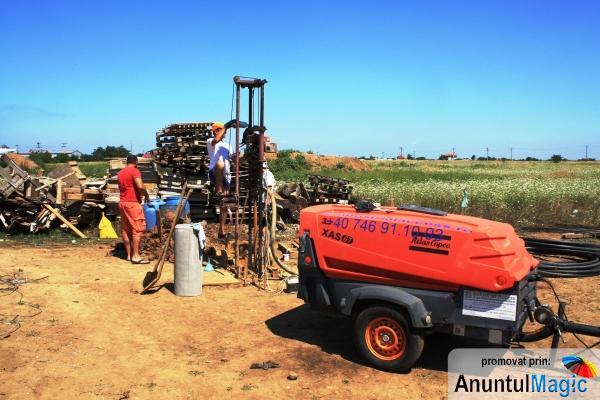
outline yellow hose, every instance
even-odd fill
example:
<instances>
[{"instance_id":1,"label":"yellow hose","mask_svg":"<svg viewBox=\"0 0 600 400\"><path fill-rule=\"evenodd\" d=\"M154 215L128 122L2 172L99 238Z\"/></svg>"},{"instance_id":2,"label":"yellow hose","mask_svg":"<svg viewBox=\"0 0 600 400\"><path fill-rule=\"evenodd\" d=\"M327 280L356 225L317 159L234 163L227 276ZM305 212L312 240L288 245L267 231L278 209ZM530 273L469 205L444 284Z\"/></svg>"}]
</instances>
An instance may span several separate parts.
<instances>
[{"instance_id":1,"label":"yellow hose","mask_svg":"<svg viewBox=\"0 0 600 400\"><path fill-rule=\"evenodd\" d=\"M288 273L292 275L297 275L297 273L292 271L286 266L282 263L276 255L275 248L275 234L277 214L276 203L275 196L272 188L266 190L271 199L271 220L269 228L270 237L269 240L269 247L272 258L277 262L278 266Z\"/></svg>"}]
</instances>

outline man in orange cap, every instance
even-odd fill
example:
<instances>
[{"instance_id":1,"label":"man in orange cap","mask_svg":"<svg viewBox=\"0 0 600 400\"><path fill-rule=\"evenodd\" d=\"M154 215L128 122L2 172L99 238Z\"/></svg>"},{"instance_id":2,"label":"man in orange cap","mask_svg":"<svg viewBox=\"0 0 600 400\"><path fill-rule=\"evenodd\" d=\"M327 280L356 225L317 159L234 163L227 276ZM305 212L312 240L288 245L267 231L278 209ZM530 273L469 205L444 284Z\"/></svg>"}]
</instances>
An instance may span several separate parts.
<instances>
[{"instance_id":1,"label":"man in orange cap","mask_svg":"<svg viewBox=\"0 0 600 400\"><path fill-rule=\"evenodd\" d=\"M209 177L215 186L215 192L217 199L220 203L221 210L220 215L219 237L224 237L224 230L226 214L226 210L222 202L222 196L227 194L230 188L231 180L230 168L229 167L230 157L232 150L230 145L223 141L226 132L224 124L220 122L214 122L211 128L214 136L215 137L207 140L208 155L210 159L209 170Z\"/></svg>"}]
</instances>

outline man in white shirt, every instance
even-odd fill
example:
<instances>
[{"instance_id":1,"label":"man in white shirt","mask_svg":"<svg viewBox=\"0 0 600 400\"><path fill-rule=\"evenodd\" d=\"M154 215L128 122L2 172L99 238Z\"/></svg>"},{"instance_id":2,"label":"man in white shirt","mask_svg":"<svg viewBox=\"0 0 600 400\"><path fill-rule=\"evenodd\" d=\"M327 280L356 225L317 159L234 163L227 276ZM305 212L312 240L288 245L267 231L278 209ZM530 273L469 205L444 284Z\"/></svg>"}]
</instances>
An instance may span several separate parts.
<instances>
[{"instance_id":1,"label":"man in white shirt","mask_svg":"<svg viewBox=\"0 0 600 400\"><path fill-rule=\"evenodd\" d=\"M262 180L263 188L267 191L274 190L276 182L273 174L269 169L267 162L265 161L263 164L263 175ZM265 197L263 193L263 200L267 205L270 204L270 196L266 198Z\"/></svg>"},{"instance_id":2,"label":"man in white shirt","mask_svg":"<svg viewBox=\"0 0 600 400\"><path fill-rule=\"evenodd\" d=\"M217 200L220 204L221 209L220 216L219 237L224 237L224 230L226 214L226 210L221 200L223 195L226 195L230 189L231 180L230 167L230 158L232 151L231 146L223 141L226 131L223 123L215 122L211 127L214 137L207 140L207 147L210 160L209 169L209 178L215 186L215 193Z\"/></svg>"}]
</instances>

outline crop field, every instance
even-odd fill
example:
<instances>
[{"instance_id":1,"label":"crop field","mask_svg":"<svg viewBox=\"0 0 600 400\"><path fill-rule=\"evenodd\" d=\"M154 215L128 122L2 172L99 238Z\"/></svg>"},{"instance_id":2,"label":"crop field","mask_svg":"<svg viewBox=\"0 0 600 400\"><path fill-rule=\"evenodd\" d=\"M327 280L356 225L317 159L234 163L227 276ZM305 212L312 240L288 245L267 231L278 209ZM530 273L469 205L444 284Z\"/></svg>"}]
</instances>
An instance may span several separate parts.
<instances>
[{"instance_id":1,"label":"crop field","mask_svg":"<svg viewBox=\"0 0 600 400\"><path fill-rule=\"evenodd\" d=\"M546 225L562 225L600 227L600 162L572 162L470 161L391 161L364 161L371 166L366 170L351 170L339 168L313 172L349 179L354 183L354 197L371 199L386 205L413 204L507 222L517 226ZM468 193L468 206L463 212L461 205L465 188Z\"/></svg>"},{"instance_id":2,"label":"crop field","mask_svg":"<svg viewBox=\"0 0 600 400\"><path fill-rule=\"evenodd\" d=\"M385 205L413 204L507 222L519 227L544 225L549 226L563 225L593 227L600 227L600 162L582 162L568 161L555 163L546 161L436 161L386 160L360 161L356 159L333 157L333 161L322 157L284 152L272 164L272 168L278 181L303 181L308 174L319 174L349 179L354 185L354 198L372 199ZM106 174L106 162L80 162L80 168L87 176L99 178ZM460 208L466 188L468 204L466 209Z\"/></svg>"},{"instance_id":3,"label":"crop field","mask_svg":"<svg viewBox=\"0 0 600 400\"><path fill-rule=\"evenodd\" d=\"M106 161L91 161L87 162L78 162L81 171L87 176L91 178L102 178L107 174L107 170L108 166Z\"/></svg>"},{"instance_id":4,"label":"crop field","mask_svg":"<svg viewBox=\"0 0 600 400\"><path fill-rule=\"evenodd\" d=\"M315 156L288 156L284 151L283 164L273 169L279 181L303 180L307 174L312 173L345 178L352 181L354 188L354 197L372 199L385 205L414 204L507 222L520 227L538 225L554 226L558 225L600 227L600 162L503 161L436 161L386 160L363 161L367 168L357 168L358 160L323 163ZM106 162L82 162L79 167L87 176L100 177L106 174ZM464 211L461 207L465 189L467 190L468 206Z\"/></svg>"}]
</instances>

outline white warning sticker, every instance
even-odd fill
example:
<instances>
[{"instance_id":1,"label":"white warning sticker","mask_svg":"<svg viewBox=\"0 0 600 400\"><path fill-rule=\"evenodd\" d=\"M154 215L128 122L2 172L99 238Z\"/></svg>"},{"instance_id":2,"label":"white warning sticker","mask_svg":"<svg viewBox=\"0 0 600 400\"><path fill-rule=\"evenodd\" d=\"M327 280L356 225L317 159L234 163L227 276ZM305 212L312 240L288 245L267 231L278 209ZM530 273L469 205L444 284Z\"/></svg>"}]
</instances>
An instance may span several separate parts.
<instances>
[{"instance_id":1,"label":"white warning sticker","mask_svg":"<svg viewBox=\"0 0 600 400\"><path fill-rule=\"evenodd\" d=\"M516 321L516 314L517 296L515 295L486 292L471 290L464 290L462 314L465 315L512 321Z\"/></svg>"}]
</instances>

